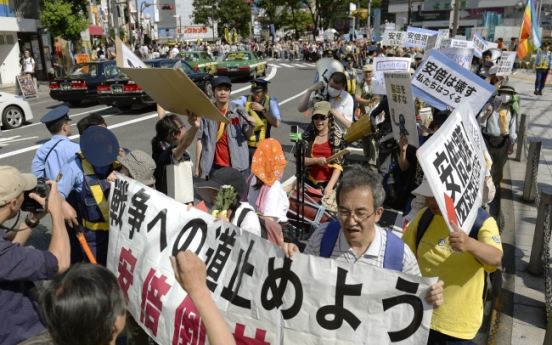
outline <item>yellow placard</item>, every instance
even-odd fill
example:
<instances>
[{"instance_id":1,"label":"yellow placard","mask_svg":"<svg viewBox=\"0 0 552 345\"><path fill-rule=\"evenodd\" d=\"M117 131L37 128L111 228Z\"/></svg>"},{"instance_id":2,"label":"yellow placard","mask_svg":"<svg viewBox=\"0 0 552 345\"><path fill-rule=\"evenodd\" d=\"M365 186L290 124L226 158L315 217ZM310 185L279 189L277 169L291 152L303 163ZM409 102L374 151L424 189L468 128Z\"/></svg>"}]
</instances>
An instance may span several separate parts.
<instances>
[{"instance_id":1,"label":"yellow placard","mask_svg":"<svg viewBox=\"0 0 552 345\"><path fill-rule=\"evenodd\" d=\"M82 63L90 62L90 58L88 54L76 54L75 57L77 64Z\"/></svg>"},{"instance_id":2,"label":"yellow placard","mask_svg":"<svg viewBox=\"0 0 552 345\"><path fill-rule=\"evenodd\" d=\"M229 123L228 119L221 114L211 101L190 79L184 71L180 69L164 68L120 68L128 77L134 81L157 103L166 110L177 114L186 115L188 111L197 114L197 116L219 122Z\"/></svg>"},{"instance_id":3,"label":"yellow placard","mask_svg":"<svg viewBox=\"0 0 552 345\"><path fill-rule=\"evenodd\" d=\"M241 53L236 56L239 58L245 58L248 56L244 53Z\"/></svg>"}]
</instances>

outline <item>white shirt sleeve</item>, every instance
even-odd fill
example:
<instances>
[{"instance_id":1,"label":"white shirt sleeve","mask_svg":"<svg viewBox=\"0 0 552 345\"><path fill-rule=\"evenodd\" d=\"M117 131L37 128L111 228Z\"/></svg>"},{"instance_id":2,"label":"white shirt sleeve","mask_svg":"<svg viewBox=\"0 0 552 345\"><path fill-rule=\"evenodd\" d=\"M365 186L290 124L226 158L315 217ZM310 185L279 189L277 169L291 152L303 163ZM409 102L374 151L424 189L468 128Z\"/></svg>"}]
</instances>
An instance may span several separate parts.
<instances>
[{"instance_id":1,"label":"white shirt sleeve","mask_svg":"<svg viewBox=\"0 0 552 345\"><path fill-rule=\"evenodd\" d=\"M348 92L344 91L343 91L341 95L343 99L343 110L342 114L346 119L352 123L353 121L353 112L354 106L352 97Z\"/></svg>"},{"instance_id":2,"label":"white shirt sleeve","mask_svg":"<svg viewBox=\"0 0 552 345\"><path fill-rule=\"evenodd\" d=\"M232 223L237 226L237 223L240 215L244 208L248 208L251 209L244 218L241 224L240 228L244 230L254 234L261 237L261 226L258 217L252 207L247 203L242 202L240 207L236 210L236 214L233 219Z\"/></svg>"}]
</instances>

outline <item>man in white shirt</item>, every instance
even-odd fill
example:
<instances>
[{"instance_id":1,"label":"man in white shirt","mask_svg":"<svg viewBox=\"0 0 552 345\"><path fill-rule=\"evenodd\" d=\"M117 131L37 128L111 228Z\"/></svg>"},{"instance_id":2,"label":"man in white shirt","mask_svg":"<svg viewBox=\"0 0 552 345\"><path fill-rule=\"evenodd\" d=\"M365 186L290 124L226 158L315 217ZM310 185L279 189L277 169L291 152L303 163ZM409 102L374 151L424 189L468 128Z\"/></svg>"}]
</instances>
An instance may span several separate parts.
<instances>
[{"instance_id":1,"label":"man in white shirt","mask_svg":"<svg viewBox=\"0 0 552 345\"><path fill-rule=\"evenodd\" d=\"M353 121L353 117L354 101L352 97L346 90L347 83L347 79L344 73L340 72L334 72L331 76L328 82L327 89L327 100L332 106L332 113L339 129L343 134L350 127ZM304 112L313 107L315 94L313 92L324 89L326 86L323 81L319 81L308 88L306 92L299 101L298 112Z\"/></svg>"},{"instance_id":2,"label":"man in white shirt","mask_svg":"<svg viewBox=\"0 0 552 345\"><path fill-rule=\"evenodd\" d=\"M179 52L179 50L177 46L176 45L172 48L170 57L172 58L176 58L176 57Z\"/></svg>"}]
</instances>

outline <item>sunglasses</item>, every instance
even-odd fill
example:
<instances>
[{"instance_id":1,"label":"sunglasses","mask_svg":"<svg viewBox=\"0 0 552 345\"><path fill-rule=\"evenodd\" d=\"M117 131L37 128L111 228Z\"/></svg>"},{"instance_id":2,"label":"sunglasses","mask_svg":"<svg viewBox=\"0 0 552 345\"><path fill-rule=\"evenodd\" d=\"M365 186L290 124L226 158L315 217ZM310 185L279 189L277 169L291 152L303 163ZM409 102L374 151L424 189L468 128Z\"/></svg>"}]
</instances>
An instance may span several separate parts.
<instances>
[{"instance_id":1,"label":"sunglasses","mask_svg":"<svg viewBox=\"0 0 552 345\"><path fill-rule=\"evenodd\" d=\"M320 121L325 121L328 117L324 115L315 115L311 118L315 121L319 120Z\"/></svg>"}]
</instances>

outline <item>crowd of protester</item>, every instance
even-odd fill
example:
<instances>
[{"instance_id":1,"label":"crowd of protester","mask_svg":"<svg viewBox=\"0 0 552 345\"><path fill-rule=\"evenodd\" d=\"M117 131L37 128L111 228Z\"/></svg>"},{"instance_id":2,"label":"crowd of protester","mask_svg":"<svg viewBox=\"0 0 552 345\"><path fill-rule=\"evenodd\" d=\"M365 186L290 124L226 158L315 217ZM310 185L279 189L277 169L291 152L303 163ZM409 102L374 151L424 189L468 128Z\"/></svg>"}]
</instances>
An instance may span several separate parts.
<instances>
[{"instance_id":1,"label":"crowd of protester","mask_svg":"<svg viewBox=\"0 0 552 345\"><path fill-rule=\"evenodd\" d=\"M107 260L109 213L106 208L108 191L117 171L167 195L167 167L180 162L193 161L195 176L204 180L195 185L196 193L211 208L222 186L231 185L237 193L227 212L216 216L217 221L226 221L281 246L287 257L301 250L297 240L283 235L289 227L289 195L280 182L287 162L280 143L271 137L270 129L279 127L281 115L275 98L269 96L268 83L260 78L251 82L251 95L231 102L232 82L228 77L216 77L212 83L216 108L230 121L226 124L202 118L200 114L187 114L188 129L179 116L159 110L159 119L152 131L151 155L142 151L122 148L99 114L92 114L79 121L80 145L70 141L71 127L67 107L56 108L41 119L53 137L38 150L30 174L21 173L12 167L0 167L0 224L18 216L27 191L36 188L38 178L45 178L51 189L47 201L34 193L29 196L45 208L45 213L29 213L24 222L0 229L1 280L0 285L0 344L112 344L127 322L129 344L147 344L148 337L126 310L124 297L115 277L103 267ZM286 58L295 51L301 59L337 58L344 63L344 72L333 72L327 84L321 81L309 86L296 108L302 113L310 109L311 118L302 136L308 146L304 169L307 183L336 201L335 222L321 224L312 234L302 253L351 263L393 269L412 275L440 278L427 294L426 300L434 309L428 344L470 344L482 323L485 274L496 270L502 260L502 248L496 220L483 210L477 227L469 235L454 225L451 233L416 157L416 149L403 134L397 143L390 134L392 130L387 95L372 93L374 56L411 57L411 75L420 65L422 50L340 41L335 43L290 41L246 46L222 45L183 45L180 49L203 49L215 55L228 49L258 49L268 56ZM489 203L502 178L502 170L515 145L519 100L514 87L494 72L495 62L485 52L475 73L496 87L503 100L499 109L487 103L477 116L486 145L487 176L484 193L485 204ZM211 344L229 344L234 341L205 284L205 265L191 252L180 253L171 259L178 281L191 297L200 313ZM438 110L418 99L412 113L418 120L421 146L445 122L452 109ZM23 246L46 213L52 218L52 238L47 252ZM385 206L402 211L408 223L402 239L378 226ZM347 143L342 134L365 115L371 119L372 133L356 143ZM355 145L364 149L365 160L362 166L352 163L347 156L328 162L327 158L349 146ZM161 57L174 54L164 46L137 47L135 52L146 58L156 53ZM39 300L29 282L52 279ZM84 252L77 238L81 233L90 245L90 253ZM396 266L384 266L388 255L399 255ZM314 94L326 87L326 100L315 101ZM419 112L430 107L430 116L423 123ZM101 46L97 58L112 58ZM187 150L195 141L197 154L193 158ZM363 71L357 76L355 66ZM100 265L87 264L94 260Z\"/></svg>"}]
</instances>

